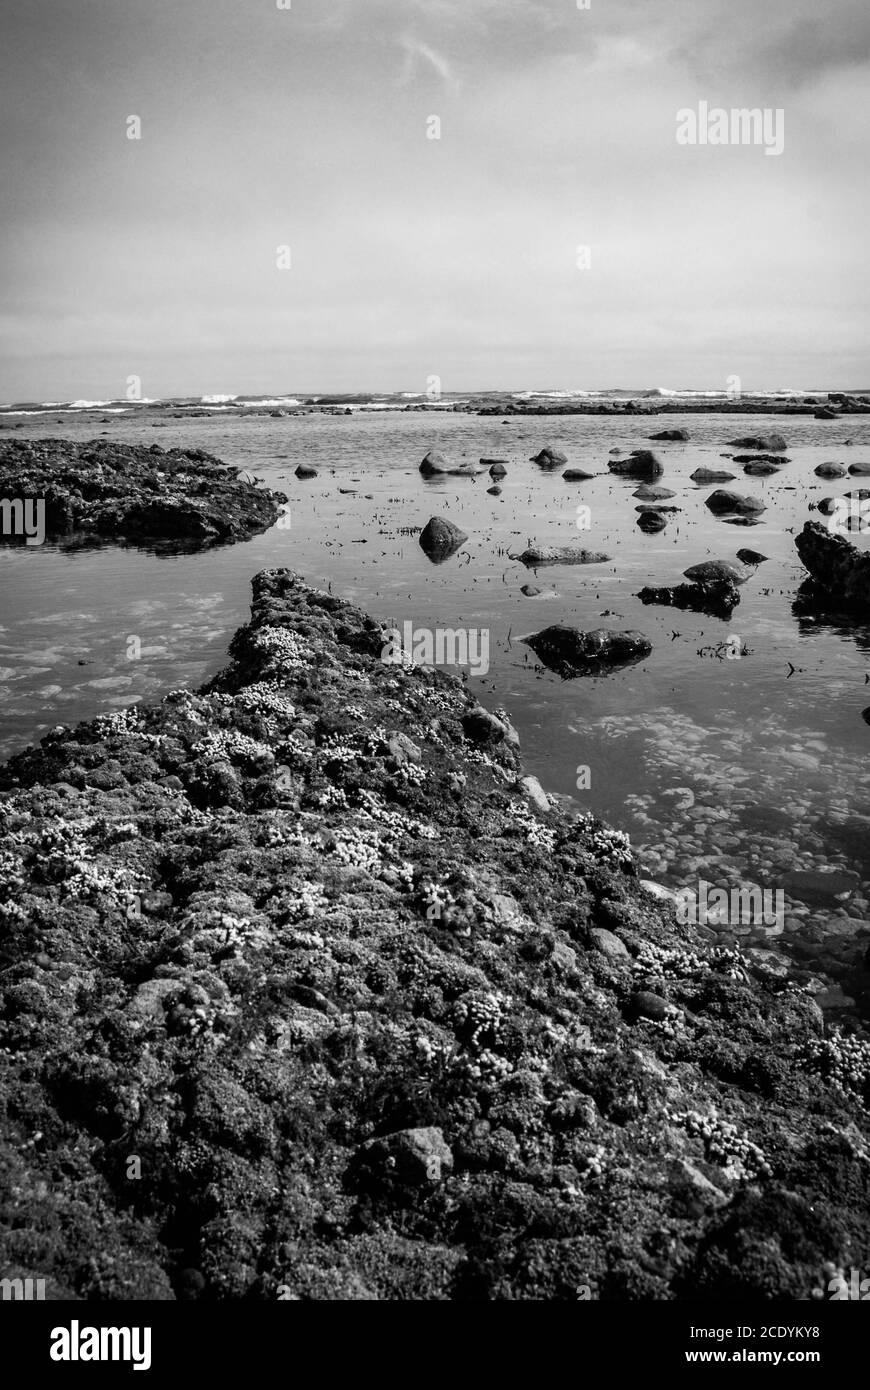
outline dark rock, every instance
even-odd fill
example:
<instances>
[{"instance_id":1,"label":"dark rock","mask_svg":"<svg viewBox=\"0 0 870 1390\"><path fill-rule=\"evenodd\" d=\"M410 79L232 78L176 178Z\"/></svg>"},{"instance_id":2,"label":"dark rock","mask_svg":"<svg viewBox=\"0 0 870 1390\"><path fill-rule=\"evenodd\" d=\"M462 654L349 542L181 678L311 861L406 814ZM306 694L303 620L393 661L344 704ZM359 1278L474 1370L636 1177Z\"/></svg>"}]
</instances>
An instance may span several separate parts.
<instances>
[{"instance_id":1,"label":"dark rock","mask_svg":"<svg viewBox=\"0 0 870 1390\"><path fill-rule=\"evenodd\" d=\"M814 411L814 418L818 420L833 420L839 418L838 412L826 407L824 407Z\"/></svg>"},{"instance_id":2,"label":"dark rock","mask_svg":"<svg viewBox=\"0 0 870 1390\"><path fill-rule=\"evenodd\" d=\"M686 569L683 573L686 578L696 583L711 583L728 582L740 585L746 582L751 576L753 571L744 564L739 564L725 560L712 560L699 563Z\"/></svg>"},{"instance_id":3,"label":"dark rock","mask_svg":"<svg viewBox=\"0 0 870 1390\"><path fill-rule=\"evenodd\" d=\"M452 1171L454 1163L453 1156L440 1128L430 1126L402 1130L367 1142L362 1148L367 1165L376 1165L382 1177L393 1183L415 1187L425 1187L438 1183Z\"/></svg>"},{"instance_id":4,"label":"dark rock","mask_svg":"<svg viewBox=\"0 0 870 1390\"><path fill-rule=\"evenodd\" d=\"M596 927L589 930L589 938L591 946L605 956L614 961L626 961L630 958L628 950L624 942L614 933L605 928Z\"/></svg>"},{"instance_id":5,"label":"dark rock","mask_svg":"<svg viewBox=\"0 0 870 1390\"><path fill-rule=\"evenodd\" d=\"M495 479L506 476L507 472L506 460L494 459L480 458L481 467L488 468L491 476Z\"/></svg>"},{"instance_id":6,"label":"dark rock","mask_svg":"<svg viewBox=\"0 0 870 1390\"><path fill-rule=\"evenodd\" d=\"M239 470L200 450L174 450L164 453L158 446L146 447L101 440L80 443L59 439L14 439L0 443L0 498L44 498L45 539L74 542L86 535L92 543L131 542L157 548L178 543L194 548L242 540L268 528L277 520L286 495L260 488L237 475ZM24 540L1 532L0 543Z\"/></svg>"},{"instance_id":7,"label":"dark rock","mask_svg":"<svg viewBox=\"0 0 870 1390\"><path fill-rule=\"evenodd\" d=\"M733 455L733 462L744 465L770 465L772 471L791 461L787 456L767 453L752 453L746 454Z\"/></svg>"},{"instance_id":8,"label":"dark rock","mask_svg":"<svg viewBox=\"0 0 870 1390\"><path fill-rule=\"evenodd\" d=\"M300 463L294 471L295 475L301 479L309 479L317 476L317 470L314 466L304 463Z\"/></svg>"},{"instance_id":9,"label":"dark rock","mask_svg":"<svg viewBox=\"0 0 870 1390\"><path fill-rule=\"evenodd\" d=\"M799 556L809 573L819 594L838 603L870 615L870 552L860 550L844 537L833 533L818 522L808 521L794 542Z\"/></svg>"},{"instance_id":10,"label":"dark rock","mask_svg":"<svg viewBox=\"0 0 870 1390\"><path fill-rule=\"evenodd\" d=\"M691 480L700 485L724 482L734 479L736 475L720 470L711 470L701 466L690 475Z\"/></svg>"},{"instance_id":11,"label":"dark rock","mask_svg":"<svg viewBox=\"0 0 870 1390\"><path fill-rule=\"evenodd\" d=\"M528 597L538 596L542 591L534 585L528 584L524 584L521 588L521 593Z\"/></svg>"},{"instance_id":12,"label":"dark rock","mask_svg":"<svg viewBox=\"0 0 870 1390\"><path fill-rule=\"evenodd\" d=\"M636 449L626 459L613 459L608 464L609 471L618 475L650 481L662 475L664 471L663 465L656 455L651 451L643 449Z\"/></svg>"},{"instance_id":13,"label":"dark rock","mask_svg":"<svg viewBox=\"0 0 870 1390\"><path fill-rule=\"evenodd\" d=\"M673 428L664 430L649 436L652 441L684 442L688 441L690 437L688 431L682 428Z\"/></svg>"},{"instance_id":14,"label":"dark rock","mask_svg":"<svg viewBox=\"0 0 870 1390\"><path fill-rule=\"evenodd\" d=\"M749 476L758 476L760 477L769 476L778 472L776 465L767 462L757 461L744 465L744 473Z\"/></svg>"},{"instance_id":15,"label":"dark rock","mask_svg":"<svg viewBox=\"0 0 870 1390\"><path fill-rule=\"evenodd\" d=\"M482 706L476 706L462 717L462 726L467 738L474 742L485 746L498 744L508 736L508 725Z\"/></svg>"},{"instance_id":16,"label":"dark rock","mask_svg":"<svg viewBox=\"0 0 870 1390\"><path fill-rule=\"evenodd\" d=\"M555 468L560 467L567 462L567 456L562 452L547 446L540 450L537 455L531 456L531 460L537 463L544 468Z\"/></svg>"},{"instance_id":17,"label":"dark rock","mask_svg":"<svg viewBox=\"0 0 870 1390\"><path fill-rule=\"evenodd\" d=\"M495 496L499 496L503 493L501 487L495 484L487 489L487 494Z\"/></svg>"},{"instance_id":18,"label":"dark rock","mask_svg":"<svg viewBox=\"0 0 870 1390\"><path fill-rule=\"evenodd\" d=\"M772 433L768 435L743 437L729 441L730 447L742 448L759 452L772 453L784 453L787 447L786 442L782 436L776 433Z\"/></svg>"},{"instance_id":19,"label":"dark rock","mask_svg":"<svg viewBox=\"0 0 870 1390\"><path fill-rule=\"evenodd\" d=\"M419 537L419 544L433 563L440 564L455 553L469 537L452 522L441 517L433 516L422 530Z\"/></svg>"},{"instance_id":20,"label":"dark rock","mask_svg":"<svg viewBox=\"0 0 870 1390\"><path fill-rule=\"evenodd\" d=\"M755 566L767 561L768 557L757 551L747 548L741 548L736 552L738 558L746 564Z\"/></svg>"},{"instance_id":21,"label":"dark rock","mask_svg":"<svg viewBox=\"0 0 870 1390\"><path fill-rule=\"evenodd\" d=\"M643 483L631 494L635 497L644 501L656 501L669 499L676 495L673 491L661 485L654 485Z\"/></svg>"},{"instance_id":22,"label":"dark rock","mask_svg":"<svg viewBox=\"0 0 870 1390\"><path fill-rule=\"evenodd\" d=\"M870 463L849 464L848 473L853 476L870 476Z\"/></svg>"},{"instance_id":23,"label":"dark rock","mask_svg":"<svg viewBox=\"0 0 870 1390\"><path fill-rule=\"evenodd\" d=\"M652 645L644 635L635 631L618 632L602 629L585 632L564 625L553 625L524 640L532 649L544 665L564 675L592 674L601 670L642 660L652 651Z\"/></svg>"},{"instance_id":24,"label":"dark rock","mask_svg":"<svg viewBox=\"0 0 870 1390\"><path fill-rule=\"evenodd\" d=\"M835 479L845 476L847 471L845 466L841 464L831 462L817 465L814 471L815 475L827 479Z\"/></svg>"},{"instance_id":25,"label":"dark rock","mask_svg":"<svg viewBox=\"0 0 870 1390\"><path fill-rule=\"evenodd\" d=\"M646 533L651 534L657 533L665 529L668 520L659 511L648 509L643 509L637 519L637 526Z\"/></svg>"},{"instance_id":26,"label":"dark rock","mask_svg":"<svg viewBox=\"0 0 870 1390\"><path fill-rule=\"evenodd\" d=\"M594 475L578 468L566 469L562 475L563 481L583 481L591 479Z\"/></svg>"},{"instance_id":27,"label":"dark rock","mask_svg":"<svg viewBox=\"0 0 870 1390\"><path fill-rule=\"evenodd\" d=\"M767 508L759 499L723 489L718 489L705 500L705 505L716 514L736 513L745 514L759 513Z\"/></svg>"},{"instance_id":28,"label":"dark rock","mask_svg":"<svg viewBox=\"0 0 870 1390\"><path fill-rule=\"evenodd\" d=\"M637 1017L655 1021L663 1021L668 1015L668 1003L664 998L650 991L642 990L634 992L629 1000L632 1013Z\"/></svg>"},{"instance_id":29,"label":"dark rock","mask_svg":"<svg viewBox=\"0 0 870 1390\"><path fill-rule=\"evenodd\" d=\"M587 564L608 562L612 558L603 552L589 551L582 547L567 545L545 547L529 547L516 558L528 567L536 567L554 564Z\"/></svg>"},{"instance_id":30,"label":"dark rock","mask_svg":"<svg viewBox=\"0 0 870 1390\"><path fill-rule=\"evenodd\" d=\"M658 587L646 586L636 595L644 605L656 605L671 606L684 611L695 611L727 618L740 601L740 596L734 581L725 580L705 583L689 583L672 586Z\"/></svg>"},{"instance_id":31,"label":"dark rock","mask_svg":"<svg viewBox=\"0 0 870 1390\"><path fill-rule=\"evenodd\" d=\"M422 460L419 467L420 473L427 477L434 476L440 474L446 474L449 470L449 466L444 454L436 450L430 450Z\"/></svg>"}]
</instances>

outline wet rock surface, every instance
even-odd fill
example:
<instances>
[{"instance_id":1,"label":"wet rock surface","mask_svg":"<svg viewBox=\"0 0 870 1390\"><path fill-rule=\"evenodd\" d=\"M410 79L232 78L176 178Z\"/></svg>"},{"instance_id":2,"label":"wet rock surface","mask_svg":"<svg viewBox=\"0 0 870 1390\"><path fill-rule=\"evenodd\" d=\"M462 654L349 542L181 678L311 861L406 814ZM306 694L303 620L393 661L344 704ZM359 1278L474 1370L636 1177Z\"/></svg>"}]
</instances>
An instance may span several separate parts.
<instances>
[{"instance_id":1,"label":"wet rock surface","mask_svg":"<svg viewBox=\"0 0 870 1390\"><path fill-rule=\"evenodd\" d=\"M524 640L546 666L567 676L594 673L643 659L652 649L652 645L643 634L633 631L619 632L606 629L597 629L587 632L565 625L555 624Z\"/></svg>"},{"instance_id":2,"label":"wet rock surface","mask_svg":"<svg viewBox=\"0 0 870 1390\"><path fill-rule=\"evenodd\" d=\"M256 576L251 621L232 639L230 665L205 687L57 731L0 769L0 1098L3 1110L0 1264L49 1280L60 1296L89 1299L294 1299L576 1300L582 1284L597 1298L809 1298L825 1260L844 1265L868 1246L867 1059L857 1041L824 1036L821 1012L803 992L732 950L719 950L640 886L626 837L584 814L574 819L530 796L503 711L483 717L462 682L440 671L383 664L384 629L361 611L279 569Z\"/></svg>"},{"instance_id":3,"label":"wet rock surface","mask_svg":"<svg viewBox=\"0 0 870 1390\"><path fill-rule=\"evenodd\" d=\"M808 521L795 540L796 549L812 580L813 592L823 599L833 601L865 615L870 614L870 553L860 550L843 536L834 534L818 522Z\"/></svg>"},{"instance_id":4,"label":"wet rock surface","mask_svg":"<svg viewBox=\"0 0 870 1390\"><path fill-rule=\"evenodd\" d=\"M431 561L436 564L440 564L454 554L469 537L449 519L433 516L420 533L419 544Z\"/></svg>"},{"instance_id":5,"label":"wet rock surface","mask_svg":"<svg viewBox=\"0 0 870 1390\"><path fill-rule=\"evenodd\" d=\"M103 542L181 542L196 547L243 540L274 525L287 498L283 493L270 491L236 475L240 471L199 449L173 449L165 453L157 444L147 447L100 440L78 443L62 439L31 440L15 439L0 441L0 497L44 499L45 539ZM0 543L14 539L2 531Z\"/></svg>"}]
</instances>

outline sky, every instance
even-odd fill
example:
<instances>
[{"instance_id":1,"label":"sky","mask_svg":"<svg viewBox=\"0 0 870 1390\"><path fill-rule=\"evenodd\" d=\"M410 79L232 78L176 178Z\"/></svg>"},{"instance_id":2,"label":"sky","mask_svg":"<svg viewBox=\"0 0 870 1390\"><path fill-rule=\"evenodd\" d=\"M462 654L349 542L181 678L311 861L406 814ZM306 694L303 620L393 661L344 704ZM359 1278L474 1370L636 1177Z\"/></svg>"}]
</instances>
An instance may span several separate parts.
<instances>
[{"instance_id":1,"label":"sky","mask_svg":"<svg viewBox=\"0 0 870 1390\"><path fill-rule=\"evenodd\" d=\"M867 149L870 132L870 5L860 0L590 0L588 10L573 0L13 0L0 0L0 278L0 401L122 398L133 375L145 396L314 391L424 391L433 376L448 391L646 387L721 389L736 375L744 390L870 386ZM679 144L676 113L708 107L781 110L784 148L772 156L760 144Z\"/></svg>"}]
</instances>

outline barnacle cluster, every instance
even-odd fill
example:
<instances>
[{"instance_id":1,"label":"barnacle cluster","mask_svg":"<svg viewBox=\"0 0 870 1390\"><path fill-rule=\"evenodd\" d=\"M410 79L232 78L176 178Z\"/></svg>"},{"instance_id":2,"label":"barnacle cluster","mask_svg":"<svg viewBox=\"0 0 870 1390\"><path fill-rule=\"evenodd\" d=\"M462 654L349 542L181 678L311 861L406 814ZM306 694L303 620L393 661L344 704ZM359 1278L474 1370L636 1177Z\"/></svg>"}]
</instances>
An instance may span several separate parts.
<instances>
[{"instance_id":1,"label":"barnacle cluster","mask_svg":"<svg viewBox=\"0 0 870 1390\"><path fill-rule=\"evenodd\" d=\"M453 1016L455 1025L467 1035L469 1045L475 1049L482 1049L485 1038L494 1043L497 1039L503 1016L503 1008L510 1005L510 1001L491 991L471 990L462 995L455 1003Z\"/></svg>"},{"instance_id":2,"label":"barnacle cluster","mask_svg":"<svg viewBox=\"0 0 870 1390\"><path fill-rule=\"evenodd\" d=\"M726 1176L738 1181L770 1175L772 1171L762 1150L733 1124L719 1117L714 1109L707 1115L692 1110L676 1114L671 1114L670 1118L683 1127L689 1134L704 1139L707 1160L718 1164L724 1169Z\"/></svg>"},{"instance_id":3,"label":"barnacle cluster","mask_svg":"<svg viewBox=\"0 0 870 1390\"><path fill-rule=\"evenodd\" d=\"M551 852L555 847L557 837L556 832L543 824L538 820L524 802L512 801L507 808L507 815L513 829L521 831L528 843Z\"/></svg>"},{"instance_id":4,"label":"barnacle cluster","mask_svg":"<svg viewBox=\"0 0 870 1390\"><path fill-rule=\"evenodd\" d=\"M870 1081L870 1041L845 1033L833 1027L827 1038L810 1040L803 1048L800 1054L800 1061L806 1069L825 1078L841 1093L865 1099Z\"/></svg>"},{"instance_id":5,"label":"barnacle cluster","mask_svg":"<svg viewBox=\"0 0 870 1390\"><path fill-rule=\"evenodd\" d=\"M256 651L267 658L267 669L279 671L303 669L314 660L314 653L309 643L285 628L267 625L257 629L252 639Z\"/></svg>"}]
</instances>

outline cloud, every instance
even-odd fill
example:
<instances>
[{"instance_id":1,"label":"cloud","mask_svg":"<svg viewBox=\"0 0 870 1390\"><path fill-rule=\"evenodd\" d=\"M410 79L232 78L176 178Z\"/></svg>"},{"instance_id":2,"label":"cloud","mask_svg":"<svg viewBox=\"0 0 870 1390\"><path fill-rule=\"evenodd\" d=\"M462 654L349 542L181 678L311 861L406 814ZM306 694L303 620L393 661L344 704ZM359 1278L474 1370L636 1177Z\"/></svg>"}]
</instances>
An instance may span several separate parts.
<instances>
[{"instance_id":1,"label":"cloud","mask_svg":"<svg viewBox=\"0 0 870 1390\"><path fill-rule=\"evenodd\" d=\"M404 86L410 85L415 79L422 64L427 64L445 83L455 86L453 74L447 60L430 46L410 36L403 36L399 41L406 56L398 84Z\"/></svg>"}]
</instances>

